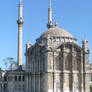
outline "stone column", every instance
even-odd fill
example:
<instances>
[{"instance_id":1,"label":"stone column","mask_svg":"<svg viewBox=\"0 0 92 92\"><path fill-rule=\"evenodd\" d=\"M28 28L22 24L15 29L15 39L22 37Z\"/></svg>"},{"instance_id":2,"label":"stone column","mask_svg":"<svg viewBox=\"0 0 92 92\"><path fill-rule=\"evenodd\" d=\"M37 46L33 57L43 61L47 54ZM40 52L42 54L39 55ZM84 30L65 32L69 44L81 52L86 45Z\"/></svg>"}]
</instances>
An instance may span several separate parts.
<instances>
[{"instance_id":1,"label":"stone column","mask_svg":"<svg viewBox=\"0 0 92 92\"><path fill-rule=\"evenodd\" d=\"M72 82L70 89L71 87L71 92L73 92L74 88L73 83L74 85L74 74L73 73L74 69L74 65L73 67L74 63L74 45L72 45L72 61L71 59L72 63L72 67L71 76L71 84Z\"/></svg>"},{"instance_id":2,"label":"stone column","mask_svg":"<svg viewBox=\"0 0 92 92\"><path fill-rule=\"evenodd\" d=\"M32 58L31 51L29 53L29 48L32 46L28 40L28 43L26 45L25 55L26 65L26 70L25 68L26 72L30 72L29 71L31 72L32 69L31 68L32 64L30 63L32 63L31 56ZM29 59L29 57L30 57L30 58Z\"/></svg>"},{"instance_id":3,"label":"stone column","mask_svg":"<svg viewBox=\"0 0 92 92\"><path fill-rule=\"evenodd\" d=\"M2 85L2 92L4 92L4 82Z\"/></svg>"},{"instance_id":4,"label":"stone column","mask_svg":"<svg viewBox=\"0 0 92 92\"><path fill-rule=\"evenodd\" d=\"M3 92L1 90L2 86L1 82L0 84L0 92Z\"/></svg>"},{"instance_id":5,"label":"stone column","mask_svg":"<svg viewBox=\"0 0 92 92\"><path fill-rule=\"evenodd\" d=\"M64 75L65 69L65 44L63 44L63 73L62 71L63 75L62 81L63 85L62 83L63 87L62 88L63 92L65 92L65 88L64 90L65 86L65 81L63 80L65 80L64 76L66 75Z\"/></svg>"},{"instance_id":6,"label":"stone column","mask_svg":"<svg viewBox=\"0 0 92 92\"><path fill-rule=\"evenodd\" d=\"M29 92L31 92L32 88L32 80L31 73L29 73L29 81L28 79L29 83Z\"/></svg>"},{"instance_id":7,"label":"stone column","mask_svg":"<svg viewBox=\"0 0 92 92\"><path fill-rule=\"evenodd\" d=\"M29 92L29 75L28 71L25 75L25 91L28 92Z\"/></svg>"},{"instance_id":8,"label":"stone column","mask_svg":"<svg viewBox=\"0 0 92 92\"><path fill-rule=\"evenodd\" d=\"M84 92L83 85L83 51L81 51L81 92Z\"/></svg>"},{"instance_id":9,"label":"stone column","mask_svg":"<svg viewBox=\"0 0 92 92\"><path fill-rule=\"evenodd\" d=\"M25 62L26 60L25 69L27 73L29 69L28 64L29 66L28 62L29 60L28 59L29 55L28 52L25 52Z\"/></svg>"}]
</instances>

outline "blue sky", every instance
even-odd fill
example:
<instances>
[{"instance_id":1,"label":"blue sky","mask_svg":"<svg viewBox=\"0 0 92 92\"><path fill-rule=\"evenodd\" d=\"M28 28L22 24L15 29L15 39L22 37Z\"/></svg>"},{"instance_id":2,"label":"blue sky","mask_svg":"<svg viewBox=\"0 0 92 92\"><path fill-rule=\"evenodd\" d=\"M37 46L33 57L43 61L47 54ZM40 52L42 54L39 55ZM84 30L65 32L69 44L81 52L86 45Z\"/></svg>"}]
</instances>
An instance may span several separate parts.
<instances>
[{"instance_id":1,"label":"blue sky","mask_svg":"<svg viewBox=\"0 0 92 92\"><path fill-rule=\"evenodd\" d=\"M63 28L69 31L74 37L78 39L78 42L81 47L81 42L84 38L86 36L89 43L90 52L92 52L92 15L92 0L52 0L53 19L53 24L55 24L55 20L59 21L58 22L59 27ZM19 0L0 0L0 67L4 68L3 67L3 63L4 64L2 60L7 57L14 57L16 61L17 59L17 47L18 29L16 21L18 18L18 6ZM48 21L48 6L49 0L23 0L23 17L24 21L23 30L23 63L25 63L25 59L24 55L25 49L25 45L29 39L32 44L36 43L35 42L35 38L36 40L46 29L47 31L46 25ZM90 62L92 62L92 54L90 54Z\"/></svg>"}]
</instances>

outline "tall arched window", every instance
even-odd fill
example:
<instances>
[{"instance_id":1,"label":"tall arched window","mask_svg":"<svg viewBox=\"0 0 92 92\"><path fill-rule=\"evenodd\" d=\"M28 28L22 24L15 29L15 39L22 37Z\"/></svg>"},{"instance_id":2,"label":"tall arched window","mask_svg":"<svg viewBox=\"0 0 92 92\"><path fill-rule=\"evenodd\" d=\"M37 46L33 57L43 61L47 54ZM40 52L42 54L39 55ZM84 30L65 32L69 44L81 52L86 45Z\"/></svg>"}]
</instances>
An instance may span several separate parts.
<instances>
[{"instance_id":1,"label":"tall arched window","mask_svg":"<svg viewBox=\"0 0 92 92\"><path fill-rule=\"evenodd\" d=\"M60 56L56 56L56 64L55 62L56 66L56 70L61 70L61 63Z\"/></svg>"},{"instance_id":2,"label":"tall arched window","mask_svg":"<svg viewBox=\"0 0 92 92\"><path fill-rule=\"evenodd\" d=\"M69 58L70 58L68 54L65 56L65 70L69 70Z\"/></svg>"},{"instance_id":3,"label":"tall arched window","mask_svg":"<svg viewBox=\"0 0 92 92\"><path fill-rule=\"evenodd\" d=\"M74 64L73 62L74 65L73 66L75 71L79 70L78 69L78 57L76 53L74 56L74 62L73 60Z\"/></svg>"},{"instance_id":4,"label":"tall arched window","mask_svg":"<svg viewBox=\"0 0 92 92\"><path fill-rule=\"evenodd\" d=\"M77 71L78 70L77 65L77 60L75 58L74 63L74 70Z\"/></svg>"},{"instance_id":5,"label":"tall arched window","mask_svg":"<svg viewBox=\"0 0 92 92\"><path fill-rule=\"evenodd\" d=\"M76 71L80 71L81 67L80 69L81 65L81 52L80 52L76 50L75 52L74 59L73 63L74 61L73 65L74 63L73 67L75 68L72 68Z\"/></svg>"},{"instance_id":6,"label":"tall arched window","mask_svg":"<svg viewBox=\"0 0 92 92\"><path fill-rule=\"evenodd\" d=\"M65 70L69 71L71 66L71 60L72 56L71 58L71 52L67 52L69 53L66 53L65 60Z\"/></svg>"}]
</instances>

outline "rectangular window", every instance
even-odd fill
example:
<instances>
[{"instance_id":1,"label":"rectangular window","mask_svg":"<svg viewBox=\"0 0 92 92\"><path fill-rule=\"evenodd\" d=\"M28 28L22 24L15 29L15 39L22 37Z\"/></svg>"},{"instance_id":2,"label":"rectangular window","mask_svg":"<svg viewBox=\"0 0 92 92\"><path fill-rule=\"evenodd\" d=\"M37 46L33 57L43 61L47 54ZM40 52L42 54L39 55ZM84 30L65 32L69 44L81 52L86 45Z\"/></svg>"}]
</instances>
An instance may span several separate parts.
<instances>
[{"instance_id":1,"label":"rectangular window","mask_svg":"<svg viewBox=\"0 0 92 92\"><path fill-rule=\"evenodd\" d=\"M25 90L25 86L23 84L23 92Z\"/></svg>"},{"instance_id":2,"label":"rectangular window","mask_svg":"<svg viewBox=\"0 0 92 92\"><path fill-rule=\"evenodd\" d=\"M25 77L23 75L23 81L25 81Z\"/></svg>"},{"instance_id":3,"label":"rectangular window","mask_svg":"<svg viewBox=\"0 0 92 92\"><path fill-rule=\"evenodd\" d=\"M5 81L7 81L7 77L5 75L4 80Z\"/></svg>"},{"instance_id":4,"label":"rectangular window","mask_svg":"<svg viewBox=\"0 0 92 92\"><path fill-rule=\"evenodd\" d=\"M17 85L15 85L15 90L17 90Z\"/></svg>"},{"instance_id":5,"label":"rectangular window","mask_svg":"<svg viewBox=\"0 0 92 92\"><path fill-rule=\"evenodd\" d=\"M92 73L91 75L91 83L92 81Z\"/></svg>"},{"instance_id":6,"label":"rectangular window","mask_svg":"<svg viewBox=\"0 0 92 92\"><path fill-rule=\"evenodd\" d=\"M19 76L19 81L21 81L21 76Z\"/></svg>"},{"instance_id":7,"label":"rectangular window","mask_svg":"<svg viewBox=\"0 0 92 92\"><path fill-rule=\"evenodd\" d=\"M19 90L21 90L21 85L19 85Z\"/></svg>"},{"instance_id":8,"label":"rectangular window","mask_svg":"<svg viewBox=\"0 0 92 92\"><path fill-rule=\"evenodd\" d=\"M15 81L17 81L17 76L15 76Z\"/></svg>"}]
</instances>

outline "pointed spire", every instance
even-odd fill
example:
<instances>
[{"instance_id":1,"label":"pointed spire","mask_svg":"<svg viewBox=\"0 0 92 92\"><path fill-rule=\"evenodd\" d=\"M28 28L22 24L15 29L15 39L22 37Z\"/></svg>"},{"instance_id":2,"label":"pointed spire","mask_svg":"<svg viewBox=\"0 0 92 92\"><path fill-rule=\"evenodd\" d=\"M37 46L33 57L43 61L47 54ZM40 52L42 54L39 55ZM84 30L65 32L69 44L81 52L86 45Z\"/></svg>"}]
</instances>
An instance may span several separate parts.
<instances>
[{"instance_id":1,"label":"pointed spire","mask_svg":"<svg viewBox=\"0 0 92 92\"><path fill-rule=\"evenodd\" d=\"M22 0L19 1L22 2Z\"/></svg>"},{"instance_id":2,"label":"pointed spire","mask_svg":"<svg viewBox=\"0 0 92 92\"><path fill-rule=\"evenodd\" d=\"M48 13L48 24L47 25L48 29L53 27L52 20L52 11L51 4L51 0L49 0L49 4Z\"/></svg>"},{"instance_id":3,"label":"pointed spire","mask_svg":"<svg viewBox=\"0 0 92 92\"><path fill-rule=\"evenodd\" d=\"M17 23L19 24L23 24L24 23L23 18L23 9L22 0L19 1L19 6L18 15L18 19Z\"/></svg>"},{"instance_id":4,"label":"pointed spire","mask_svg":"<svg viewBox=\"0 0 92 92\"><path fill-rule=\"evenodd\" d=\"M22 4L22 0L20 0L19 4Z\"/></svg>"},{"instance_id":5,"label":"pointed spire","mask_svg":"<svg viewBox=\"0 0 92 92\"><path fill-rule=\"evenodd\" d=\"M22 19L22 12L23 14L22 10L23 10L22 0L20 0L19 3L19 19Z\"/></svg>"},{"instance_id":6,"label":"pointed spire","mask_svg":"<svg viewBox=\"0 0 92 92\"><path fill-rule=\"evenodd\" d=\"M51 8L51 0L49 0L49 8Z\"/></svg>"}]
</instances>

